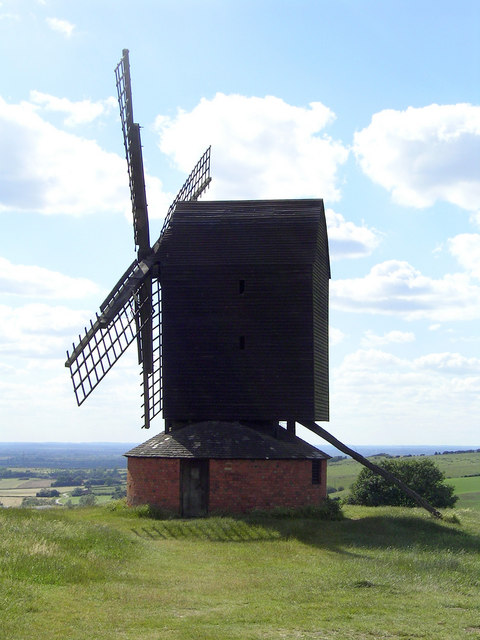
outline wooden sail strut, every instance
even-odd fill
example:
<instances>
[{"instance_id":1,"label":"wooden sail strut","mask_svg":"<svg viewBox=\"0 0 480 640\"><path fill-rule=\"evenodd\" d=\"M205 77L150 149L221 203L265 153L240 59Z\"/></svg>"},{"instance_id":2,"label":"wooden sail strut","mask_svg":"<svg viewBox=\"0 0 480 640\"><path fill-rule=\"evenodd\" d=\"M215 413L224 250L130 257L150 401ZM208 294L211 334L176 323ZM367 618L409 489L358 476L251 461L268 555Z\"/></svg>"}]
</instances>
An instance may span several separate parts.
<instances>
[{"instance_id":1,"label":"wooden sail strut","mask_svg":"<svg viewBox=\"0 0 480 640\"><path fill-rule=\"evenodd\" d=\"M393 474L385 469L375 464L360 454L344 444L327 431L312 421L306 421L299 423L331 444L336 448L368 468L375 473L382 476L389 482L397 486L417 503L421 507L425 509L435 517L441 519L443 515L437 510L431 504Z\"/></svg>"}]
</instances>

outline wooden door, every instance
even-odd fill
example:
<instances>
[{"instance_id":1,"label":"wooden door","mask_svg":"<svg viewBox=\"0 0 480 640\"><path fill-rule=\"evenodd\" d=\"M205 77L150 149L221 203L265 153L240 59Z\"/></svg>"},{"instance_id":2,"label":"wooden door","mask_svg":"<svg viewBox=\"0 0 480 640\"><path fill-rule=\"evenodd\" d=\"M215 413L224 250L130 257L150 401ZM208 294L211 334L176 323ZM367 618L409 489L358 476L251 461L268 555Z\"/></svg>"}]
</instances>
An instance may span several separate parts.
<instances>
[{"instance_id":1,"label":"wooden door","mask_svg":"<svg viewBox=\"0 0 480 640\"><path fill-rule=\"evenodd\" d=\"M181 490L182 512L182 517L201 517L207 515L208 509L209 462L208 459L194 459L190 460L181 460Z\"/></svg>"}]
</instances>

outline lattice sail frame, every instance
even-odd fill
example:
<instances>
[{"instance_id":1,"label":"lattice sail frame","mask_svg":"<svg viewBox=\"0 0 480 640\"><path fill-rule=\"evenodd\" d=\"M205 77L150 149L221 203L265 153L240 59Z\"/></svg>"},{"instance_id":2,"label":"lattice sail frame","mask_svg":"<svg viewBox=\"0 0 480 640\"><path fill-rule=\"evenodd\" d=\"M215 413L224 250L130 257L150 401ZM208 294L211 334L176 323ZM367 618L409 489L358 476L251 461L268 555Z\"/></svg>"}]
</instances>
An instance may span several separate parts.
<instances>
[{"instance_id":1,"label":"lattice sail frame","mask_svg":"<svg viewBox=\"0 0 480 640\"><path fill-rule=\"evenodd\" d=\"M186 200L197 200L210 184L210 164L211 146L206 150L197 163L169 208L159 237L154 247L150 249L148 217L140 133L140 126L134 123L128 50L124 48L121 60L115 70L118 97L131 195L135 244L138 248L138 259L133 262L122 276L100 307L101 312L85 331L70 355L68 351L65 366L69 367L77 403L81 405L92 392L136 337L138 344L139 362L142 366L143 427L149 428L150 422L162 409L162 362L161 293L156 254L177 203Z\"/></svg>"},{"instance_id":2,"label":"lattice sail frame","mask_svg":"<svg viewBox=\"0 0 480 640\"><path fill-rule=\"evenodd\" d=\"M69 367L78 406L83 403L137 336L142 326L140 319L142 307L137 302L137 288L117 310L114 316L106 326L101 316L97 316L95 323L91 322L90 329L85 328L85 334L83 338L79 335L79 344L73 347L72 356L67 351L67 360L65 365Z\"/></svg>"},{"instance_id":3,"label":"lattice sail frame","mask_svg":"<svg viewBox=\"0 0 480 640\"><path fill-rule=\"evenodd\" d=\"M197 200L200 196L208 187L211 181L210 170L211 146L209 146L197 163L168 209L161 231L159 239L154 248L158 246L162 236L168 227L170 223L173 212L178 202L185 201Z\"/></svg>"},{"instance_id":4,"label":"lattice sail frame","mask_svg":"<svg viewBox=\"0 0 480 640\"><path fill-rule=\"evenodd\" d=\"M124 48L122 58L116 68L115 73L119 107L129 179L134 228L134 238L135 244L139 249L139 258L145 257L150 249L148 215L143 165L143 159L139 124L134 123L129 58L129 51Z\"/></svg>"},{"instance_id":5,"label":"lattice sail frame","mask_svg":"<svg viewBox=\"0 0 480 640\"><path fill-rule=\"evenodd\" d=\"M156 278L152 278L152 307L153 311L150 320L152 329L152 369L150 373L144 368L142 373L143 377L142 386L142 396L143 400L142 405L143 412L142 417L144 422L143 427L149 428L151 420L161 412L163 400L162 381L162 353L161 292L160 281Z\"/></svg>"}]
</instances>

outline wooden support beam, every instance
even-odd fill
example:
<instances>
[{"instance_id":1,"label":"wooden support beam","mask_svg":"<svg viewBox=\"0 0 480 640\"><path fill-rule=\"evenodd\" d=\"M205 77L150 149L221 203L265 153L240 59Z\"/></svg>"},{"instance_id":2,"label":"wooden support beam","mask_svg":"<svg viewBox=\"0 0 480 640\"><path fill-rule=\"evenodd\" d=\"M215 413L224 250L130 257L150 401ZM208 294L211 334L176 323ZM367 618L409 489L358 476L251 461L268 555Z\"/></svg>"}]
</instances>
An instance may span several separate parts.
<instances>
[{"instance_id":1,"label":"wooden support beam","mask_svg":"<svg viewBox=\"0 0 480 640\"><path fill-rule=\"evenodd\" d=\"M322 438L347 455L351 457L374 472L383 477L389 482L397 486L417 503L421 507L425 509L435 517L441 519L443 515L437 510L426 500L391 473L375 464L357 452L351 449L313 421L307 421L300 423L305 427Z\"/></svg>"}]
</instances>

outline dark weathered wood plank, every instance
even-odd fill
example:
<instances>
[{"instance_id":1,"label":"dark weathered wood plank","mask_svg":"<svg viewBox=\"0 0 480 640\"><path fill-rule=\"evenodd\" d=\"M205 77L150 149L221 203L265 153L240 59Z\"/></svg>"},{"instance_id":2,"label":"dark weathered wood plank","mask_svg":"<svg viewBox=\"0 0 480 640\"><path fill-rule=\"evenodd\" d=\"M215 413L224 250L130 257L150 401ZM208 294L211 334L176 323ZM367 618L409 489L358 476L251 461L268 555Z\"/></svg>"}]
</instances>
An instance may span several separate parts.
<instances>
[{"instance_id":1,"label":"dark weathered wood plank","mask_svg":"<svg viewBox=\"0 0 480 640\"><path fill-rule=\"evenodd\" d=\"M256 201L179 203L158 252L161 265L163 336L164 411L166 419L179 420L219 419L228 420L281 420L298 415L319 419L328 419L328 283L329 275L328 250L323 205L319 200L304 201Z\"/></svg>"}]
</instances>

